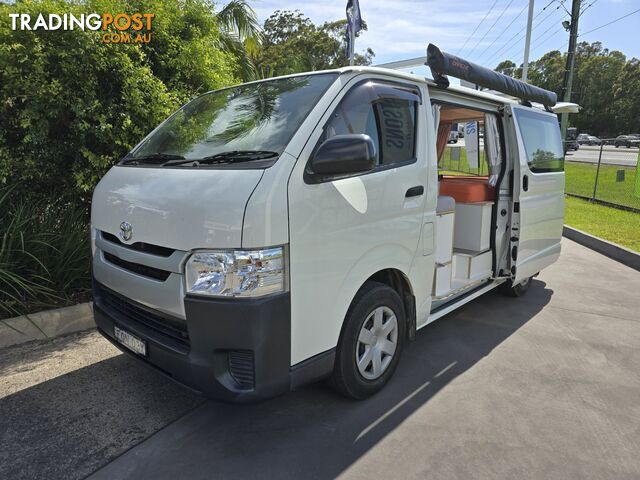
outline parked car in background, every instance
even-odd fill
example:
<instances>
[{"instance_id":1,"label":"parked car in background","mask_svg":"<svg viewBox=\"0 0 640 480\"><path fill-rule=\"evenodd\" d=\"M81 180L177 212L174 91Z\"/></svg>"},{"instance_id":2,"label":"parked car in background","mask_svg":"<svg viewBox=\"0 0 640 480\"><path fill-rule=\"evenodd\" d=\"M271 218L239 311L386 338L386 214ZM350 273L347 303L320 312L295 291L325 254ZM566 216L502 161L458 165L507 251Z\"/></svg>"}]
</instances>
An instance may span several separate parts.
<instances>
[{"instance_id":1,"label":"parked car in background","mask_svg":"<svg viewBox=\"0 0 640 480\"><path fill-rule=\"evenodd\" d=\"M595 136L589 135L589 141L588 145L599 145L602 143L601 139Z\"/></svg>"},{"instance_id":2,"label":"parked car in background","mask_svg":"<svg viewBox=\"0 0 640 480\"><path fill-rule=\"evenodd\" d=\"M584 133L577 135L577 140L578 144L583 145L588 145L589 143L589 135L585 133Z\"/></svg>"},{"instance_id":3,"label":"parked car in background","mask_svg":"<svg viewBox=\"0 0 640 480\"><path fill-rule=\"evenodd\" d=\"M620 135L614 140L614 145L616 148L623 147L629 148L633 147L637 147L640 143L640 138L630 135Z\"/></svg>"}]
</instances>

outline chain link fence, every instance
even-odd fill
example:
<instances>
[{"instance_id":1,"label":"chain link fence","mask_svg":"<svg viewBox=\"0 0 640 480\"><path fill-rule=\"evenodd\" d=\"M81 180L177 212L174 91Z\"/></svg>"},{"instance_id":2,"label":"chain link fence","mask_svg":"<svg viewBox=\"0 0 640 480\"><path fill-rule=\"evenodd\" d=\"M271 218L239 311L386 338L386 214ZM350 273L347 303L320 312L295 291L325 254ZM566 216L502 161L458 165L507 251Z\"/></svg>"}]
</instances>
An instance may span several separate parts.
<instances>
[{"instance_id":1,"label":"chain link fence","mask_svg":"<svg viewBox=\"0 0 640 480\"><path fill-rule=\"evenodd\" d=\"M577 150L573 150L576 146L576 141L567 144L568 149L565 158L566 186L566 194L586 199L640 213L640 175L638 171L638 163L639 151L637 142L631 142L623 143L615 139L602 139L577 145Z\"/></svg>"}]
</instances>

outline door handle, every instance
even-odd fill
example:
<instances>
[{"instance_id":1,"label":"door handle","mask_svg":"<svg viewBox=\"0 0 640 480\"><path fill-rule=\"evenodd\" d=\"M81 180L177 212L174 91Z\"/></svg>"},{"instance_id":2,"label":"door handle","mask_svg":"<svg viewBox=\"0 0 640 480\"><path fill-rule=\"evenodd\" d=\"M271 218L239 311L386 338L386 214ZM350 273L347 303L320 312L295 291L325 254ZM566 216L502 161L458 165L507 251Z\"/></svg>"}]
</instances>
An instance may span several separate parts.
<instances>
[{"instance_id":1,"label":"door handle","mask_svg":"<svg viewBox=\"0 0 640 480\"><path fill-rule=\"evenodd\" d=\"M528 191L529 186L528 183L528 176L526 175L524 175L522 185L522 187L525 192Z\"/></svg>"},{"instance_id":2,"label":"door handle","mask_svg":"<svg viewBox=\"0 0 640 480\"><path fill-rule=\"evenodd\" d=\"M420 185L408 189L405 195L406 198L412 197L419 196L424 194L424 186Z\"/></svg>"}]
</instances>

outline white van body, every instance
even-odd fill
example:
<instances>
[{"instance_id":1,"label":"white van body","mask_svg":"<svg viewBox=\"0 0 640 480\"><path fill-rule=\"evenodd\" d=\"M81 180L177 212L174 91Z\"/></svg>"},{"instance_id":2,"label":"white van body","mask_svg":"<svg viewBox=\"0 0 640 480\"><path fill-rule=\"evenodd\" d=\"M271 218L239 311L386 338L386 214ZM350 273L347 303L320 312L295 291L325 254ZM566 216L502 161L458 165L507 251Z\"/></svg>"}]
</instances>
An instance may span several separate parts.
<instances>
[{"instance_id":1,"label":"white van body","mask_svg":"<svg viewBox=\"0 0 640 480\"><path fill-rule=\"evenodd\" d=\"M503 283L522 290L531 278L559 257L564 210L564 173L561 168L543 172L532 171L526 136L542 124L552 132L550 141L562 151L556 116L505 97L461 87L441 88L425 78L392 70L368 67L351 67L272 80L330 75L326 86L275 160L252 169L249 162L213 165L121 163L110 170L96 187L92 204L92 260L96 321L103 336L184 384L213 397L236 401L251 401L267 398L330 375L339 375L337 362L361 361L360 349L345 345L346 325L369 289L386 287L402 300L401 314L390 305L402 327L396 330L393 351L399 356L404 339L413 339L416 330ZM413 117L412 158L351 174L329 176L310 173L310 162L327 136L327 125L357 88L382 91L378 96L406 106ZM439 210L439 182L435 105L459 115L493 115L498 123L502 148L491 201L469 206L440 197L445 212ZM232 263L244 254L248 278L259 294L231 292L188 291L204 276L223 280L215 263L226 257ZM456 250L454 230L469 229L478 222L478 242L488 244L485 251ZM387 382L371 373L390 365L395 356L382 352L382 363L360 371L362 385ZM265 274L254 272L268 264L269 254L274 267ZM444 246L445 263L437 262L438 246ZM135 154L163 125L131 151ZM475 229L465 237L474 246ZM455 223L454 214L468 219L461 224Z\"/></svg>"}]
</instances>

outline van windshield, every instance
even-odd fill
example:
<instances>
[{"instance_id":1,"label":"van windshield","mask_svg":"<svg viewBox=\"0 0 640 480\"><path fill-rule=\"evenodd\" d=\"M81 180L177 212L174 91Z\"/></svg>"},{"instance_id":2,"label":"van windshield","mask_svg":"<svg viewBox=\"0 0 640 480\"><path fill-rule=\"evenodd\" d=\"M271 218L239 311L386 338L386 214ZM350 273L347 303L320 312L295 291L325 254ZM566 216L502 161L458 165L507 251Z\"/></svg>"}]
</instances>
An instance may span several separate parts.
<instances>
[{"instance_id":1,"label":"van windshield","mask_svg":"<svg viewBox=\"0 0 640 480\"><path fill-rule=\"evenodd\" d=\"M190 102L172 116L121 161L120 165L167 166L183 166L218 165L241 163L246 168L271 166L285 148L298 128L327 89L337 77L336 73L299 76L248 84L207 93Z\"/></svg>"}]
</instances>

